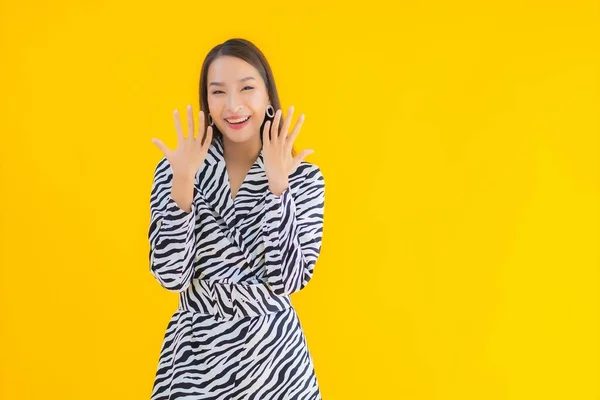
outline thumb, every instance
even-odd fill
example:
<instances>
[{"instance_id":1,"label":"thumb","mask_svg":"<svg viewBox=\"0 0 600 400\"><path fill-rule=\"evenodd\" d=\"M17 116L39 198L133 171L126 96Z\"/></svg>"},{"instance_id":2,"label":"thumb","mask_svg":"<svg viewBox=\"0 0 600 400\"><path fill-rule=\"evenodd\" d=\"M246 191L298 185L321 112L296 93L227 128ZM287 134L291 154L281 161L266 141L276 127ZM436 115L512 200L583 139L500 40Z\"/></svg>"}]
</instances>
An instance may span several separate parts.
<instances>
[{"instance_id":1,"label":"thumb","mask_svg":"<svg viewBox=\"0 0 600 400\"><path fill-rule=\"evenodd\" d=\"M156 138L153 138L152 141L164 154L165 156L166 157L169 152L169 150L165 144L160 140Z\"/></svg>"},{"instance_id":2,"label":"thumb","mask_svg":"<svg viewBox=\"0 0 600 400\"><path fill-rule=\"evenodd\" d=\"M295 159L297 164L301 164L299 163L302 162L305 157L315 152L311 149L307 149L302 151L295 157Z\"/></svg>"},{"instance_id":3,"label":"thumb","mask_svg":"<svg viewBox=\"0 0 600 400\"><path fill-rule=\"evenodd\" d=\"M315 152L311 149L306 149L308 150L304 150L294 157L294 170L298 168L298 167L305 157Z\"/></svg>"}]
</instances>

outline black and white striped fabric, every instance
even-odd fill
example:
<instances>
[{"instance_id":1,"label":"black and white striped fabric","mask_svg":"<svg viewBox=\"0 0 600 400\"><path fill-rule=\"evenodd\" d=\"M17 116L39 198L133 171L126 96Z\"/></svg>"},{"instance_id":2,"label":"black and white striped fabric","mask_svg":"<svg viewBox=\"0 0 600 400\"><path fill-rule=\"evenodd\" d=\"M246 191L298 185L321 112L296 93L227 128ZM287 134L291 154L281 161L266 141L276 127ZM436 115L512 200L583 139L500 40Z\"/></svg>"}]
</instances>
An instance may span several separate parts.
<instances>
[{"instance_id":1,"label":"black and white striped fabric","mask_svg":"<svg viewBox=\"0 0 600 400\"><path fill-rule=\"evenodd\" d=\"M192 210L188 213L178 207L171 197L172 170L164 157L155 169L150 202L151 218L148 235L150 244L150 272L165 289L179 293L179 305L168 324L160 354L151 399L278 400L312 400L321 398L313 363L299 319L290 301L290 295L304 288L311 279L322 244L324 201L324 179L319 167L304 160L290 178L290 186L279 197L270 192L261 152L233 200L223 154L223 143L221 137L212 143L205 161L195 178Z\"/></svg>"}]
</instances>

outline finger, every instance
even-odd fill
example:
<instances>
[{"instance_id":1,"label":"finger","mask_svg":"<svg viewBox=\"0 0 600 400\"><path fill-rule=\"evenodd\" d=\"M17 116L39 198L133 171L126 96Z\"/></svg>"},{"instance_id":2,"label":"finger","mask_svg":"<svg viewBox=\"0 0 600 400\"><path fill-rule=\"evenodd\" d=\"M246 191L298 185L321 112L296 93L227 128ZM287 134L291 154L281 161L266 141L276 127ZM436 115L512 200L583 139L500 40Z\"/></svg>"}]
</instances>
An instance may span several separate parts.
<instances>
[{"instance_id":1,"label":"finger","mask_svg":"<svg viewBox=\"0 0 600 400\"><path fill-rule=\"evenodd\" d=\"M289 126L290 127L293 114L294 108L293 106L289 106L288 113L284 121L284 123L280 133L281 139L285 139L289 130Z\"/></svg>"},{"instance_id":2,"label":"finger","mask_svg":"<svg viewBox=\"0 0 600 400\"><path fill-rule=\"evenodd\" d=\"M165 156L166 158L170 152L169 148L160 140L156 138L153 138L152 141L163 153Z\"/></svg>"},{"instance_id":3,"label":"finger","mask_svg":"<svg viewBox=\"0 0 600 400\"><path fill-rule=\"evenodd\" d=\"M204 116L204 112L199 110L198 123L197 139L201 141L204 137L205 131L204 132L205 127Z\"/></svg>"},{"instance_id":4,"label":"finger","mask_svg":"<svg viewBox=\"0 0 600 400\"><path fill-rule=\"evenodd\" d=\"M192 139L194 138L195 129L194 126L193 109L191 105L188 105L187 109L188 129L188 137Z\"/></svg>"},{"instance_id":5,"label":"finger","mask_svg":"<svg viewBox=\"0 0 600 400\"><path fill-rule=\"evenodd\" d=\"M274 143L277 139L279 134L279 126L282 113L281 109L278 109L276 113L273 122L272 127L270 130L270 141Z\"/></svg>"},{"instance_id":6,"label":"finger","mask_svg":"<svg viewBox=\"0 0 600 400\"><path fill-rule=\"evenodd\" d=\"M184 140L184 136L181 124L180 116L179 115L179 111L176 109L174 112L174 120L177 134L178 142L182 142Z\"/></svg>"},{"instance_id":7,"label":"finger","mask_svg":"<svg viewBox=\"0 0 600 400\"><path fill-rule=\"evenodd\" d=\"M306 149L299 153L295 158L301 160L299 161L303 161L305 157L309 155L314 153L314 150L312 149Z\"/></svg>"},{"instance_id":8,"label":"finger","mask_svg":"<svg viewBox=\"0 0 600 400\"><path fill-rule=\"evenodd\" d=\"M297 169L300 164L304 159L307 156L315 152L311 149L307 149L305 150L304 150L294 157L294 165L295 169L293 170Z\"/></svg>"},{"instance_id":9,"label":"finger","mask_svg":"<svg viewBox=\"0 0 600 400\"><path fill-rule=\"evenodd\" d=\"M263 129L263 146L268 145L270 142L270 138L269 131L270 133L271 120L270 122L269 120L265 122Z\"/></svg>"},{"instance_id":10,"label":"finger","mask_svg":"<svg viewBox=\"0 0 600 400\"><path fill-rule=\"evenodd\" d=\"M302 126L305 119L305 115L301 114L298 119L294 128L292 132L287 138L286 144L290 151L292 147L293 143L300 131Z\"/></svg>"},{"instance_id":11,"label":"finger","mask_svg":"<svg viewBox=\"0 0 600 400\"><path fill-rule=\"evenodd\" d=\"M208 126L204 140L203 144L202 145L202 150L203 152L207 152L209 147L210 147L212 140L213 133L213 129L212 126Z\"/></svg>"}]
</instances>

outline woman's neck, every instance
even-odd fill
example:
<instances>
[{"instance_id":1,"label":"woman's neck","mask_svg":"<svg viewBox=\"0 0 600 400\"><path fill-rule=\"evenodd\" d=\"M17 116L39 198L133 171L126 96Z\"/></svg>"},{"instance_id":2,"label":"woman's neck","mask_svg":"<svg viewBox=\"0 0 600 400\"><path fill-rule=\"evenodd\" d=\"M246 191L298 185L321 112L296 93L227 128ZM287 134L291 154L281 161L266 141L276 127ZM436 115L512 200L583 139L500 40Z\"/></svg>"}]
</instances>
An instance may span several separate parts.
<instances>
[{"instance_id":1,"label":"woman's neck","mask_svg":"<svg viewBox=\"0 0 600 400\"><path fill-rule=\"evenodd\" d=\"M262 149L262 142L259 135L255 135L252 139L245 142L234 142L229 140L223 135L224 158L227 164L242 165L252 165L256 160Z\"/></svg>"}]
</instances>

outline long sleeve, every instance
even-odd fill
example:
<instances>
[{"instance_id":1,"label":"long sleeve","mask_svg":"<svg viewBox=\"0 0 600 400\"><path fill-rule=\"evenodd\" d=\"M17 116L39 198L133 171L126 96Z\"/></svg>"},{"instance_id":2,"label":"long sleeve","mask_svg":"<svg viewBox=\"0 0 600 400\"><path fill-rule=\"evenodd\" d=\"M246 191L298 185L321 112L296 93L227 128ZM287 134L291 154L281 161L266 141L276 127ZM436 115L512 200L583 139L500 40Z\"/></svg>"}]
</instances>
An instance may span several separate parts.
<instances>
[{"instance_id":1,"label":"long sleeve","mask_svg":"<svg viewBox=\"0 0 600 400\"><path fill-rule=\"evenodd\" d=\"M310 164L310 169L300 186L294 199L289 187L278 196L269 191L266 198L266 214L263 226L263 233L265 241L265 266L268 285L275 294L282 295L289 295L304 288L313 276L314 267L321 251L323 231L324 213L324 179L320 170L317 166Z\"/></svg>"},{"instance_id":2,"label":"long sleeve","mask_svg":"<svg viewBox=\"0 0 600 400\"><path fill-rule=\"evenodd\" d=\"M150 200L150 210L151 218L148 233L150 248L149 256L151 273L165 289L174 292L182 292L190 285L193 274L193 265L195 250L195 221L196 207L193 202L191 212L187 212L179 207L171 196L171 187L173 177L171 167L164 157L158 164L155 170Z\"/></svg>"}]
</instances>

